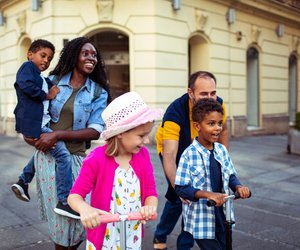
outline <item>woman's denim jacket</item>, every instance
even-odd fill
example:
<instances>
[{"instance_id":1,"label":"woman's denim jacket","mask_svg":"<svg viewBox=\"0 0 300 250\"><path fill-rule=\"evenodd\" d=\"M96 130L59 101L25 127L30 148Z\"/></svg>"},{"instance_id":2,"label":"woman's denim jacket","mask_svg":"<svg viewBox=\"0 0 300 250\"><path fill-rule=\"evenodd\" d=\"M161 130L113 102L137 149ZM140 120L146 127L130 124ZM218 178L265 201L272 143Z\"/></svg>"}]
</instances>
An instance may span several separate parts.
<instances>
[{"instance_id":1,"label":"woman's denim jacket","mask_svg":"<svg viewBox=\"0 0 300 250\"><path fill-rule=\"evenodd\" d=\"M78 130L86 128L92 128L101 133L104 128L104 122L101 115L107 104L107 99L108 95L106 91L102 88L101 94L98 98L94 99L94 95L96 83L87 77L85 85L79 90L75 98L74 103L74 115L73 130ZM72 95L73 89L70 83L71 72L66 75L62 77L59 81L57 85L59 87L60 91L55 98L51 101L50 112L52 119L54 123L58 122L60 117L60 113L63 107L63 106L70 97ZM53 80L54 76L49 76L50 79Z\"/></svg>"}]
</instances>

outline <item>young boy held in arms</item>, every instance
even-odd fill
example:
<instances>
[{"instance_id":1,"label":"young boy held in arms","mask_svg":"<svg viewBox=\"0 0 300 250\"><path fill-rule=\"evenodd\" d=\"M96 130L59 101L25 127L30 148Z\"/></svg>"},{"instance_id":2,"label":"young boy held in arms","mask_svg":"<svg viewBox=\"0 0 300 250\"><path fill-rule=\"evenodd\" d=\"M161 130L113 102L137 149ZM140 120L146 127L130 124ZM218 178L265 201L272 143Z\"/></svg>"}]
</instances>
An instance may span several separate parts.
<instances>
[{"instance_id":1,"label":"young boy held in arms","mask_svg":"<svg viewBox=\"0 0 300 250\"><path fill-rule=\"evenodd\" d=\"M16 76L16 81L14 85L16 92L18 101L14 112L16 120L16 131L23 134L24 137L35 138L39 138L42 133L52 132L49 126L51 119L48 109L50 104L50 100L54 99L59 92L59 88L53 84L49 79L43 76L41 72L47 70L53 58L55 51L55 47L50 41L39 39L32 42L27 53L28 61L24 62L19 69ZM68 206L67 199L70 190L72 186L71 165L71 161L70 154L63 141L59 141L56 145L49 153L55 158L57 166L56 171L57 196L59 201L54 211L61 215L79 219L79 215ZM17 182L10 187L18 199L29 202L30 198L28 191L28 185L32 180L35 174L34 163L34 157L32 157L23 170Z\"/></svg>"}]
</instances>

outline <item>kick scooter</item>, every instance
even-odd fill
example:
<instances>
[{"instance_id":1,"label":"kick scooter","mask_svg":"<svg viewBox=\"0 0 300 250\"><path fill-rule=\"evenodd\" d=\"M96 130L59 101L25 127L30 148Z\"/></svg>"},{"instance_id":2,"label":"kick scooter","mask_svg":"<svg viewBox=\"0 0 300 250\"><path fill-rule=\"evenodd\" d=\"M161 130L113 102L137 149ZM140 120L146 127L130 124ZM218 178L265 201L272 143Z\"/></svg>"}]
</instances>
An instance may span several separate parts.
<instances>
[{"instance_id":1,"label":"kick scooter","mask_svg":"<svg viewBox=\"0 0 300 250\"><path fill-rule=\"evenodd\" d=\"M235 221L232 220L231 215L231 209L233 205L233 200L241 198L240 197L238 193L235 193L235 194L225 197L226 202L225 203L226 219L224 223L225 224L226 236L226 250L232 250L232 227L234 223L235 225ZM207 206L215 206L216 204L217 203L213 200L208 200L207 202ZM248 198L252 197L251 196L251 191L250 194Z\"/></svg>"},{"instance_id":2,"label":"kick scooter","mask_svg":"<svg viewBox=\"0 0 300 250\"><path fill-rule=\"evenodd\" d=\"M122 250L126 250L126 221L139 220L144 220L140 212L132 212L132 213L120 215L121 214L110 214L100 215L100 222L103 223L119 222L120 224L120 249ZM157 216L156 212L149 220L155 220Z\"/></svg>"}]
</instances>

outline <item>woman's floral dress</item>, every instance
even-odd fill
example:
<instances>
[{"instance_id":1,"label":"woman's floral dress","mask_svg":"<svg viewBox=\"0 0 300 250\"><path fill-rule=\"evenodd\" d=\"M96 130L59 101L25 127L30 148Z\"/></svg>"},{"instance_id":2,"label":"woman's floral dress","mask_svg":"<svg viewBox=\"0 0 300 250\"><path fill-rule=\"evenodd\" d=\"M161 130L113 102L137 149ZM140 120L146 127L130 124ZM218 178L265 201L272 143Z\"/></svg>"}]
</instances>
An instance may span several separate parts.
<instances>
[{"instance_id":1,"label":"woman's floral dress","mask_svg":"<svg viewBox=\"0 0 300 250\"><path fill-rule=\"evenodd\" d=\"M63 216L57 214L53 211L56 206L58 201L56 193L55 170L55 159L48 153L46 154L38 150L35 155L35 162L37 186L37 199L40 212L40 218L43 220L48 221L48 224L50 236L53 242L63 246L73 246L86 239L86 234L85 230L82 225L80 220L71 219L71 218ZM73 182L76 178L80 170L83 158L83 157L76 155L72 155L72 176ZM89 198L87 196L87 202L89 202Z\"/></svg>"}]
</instances>

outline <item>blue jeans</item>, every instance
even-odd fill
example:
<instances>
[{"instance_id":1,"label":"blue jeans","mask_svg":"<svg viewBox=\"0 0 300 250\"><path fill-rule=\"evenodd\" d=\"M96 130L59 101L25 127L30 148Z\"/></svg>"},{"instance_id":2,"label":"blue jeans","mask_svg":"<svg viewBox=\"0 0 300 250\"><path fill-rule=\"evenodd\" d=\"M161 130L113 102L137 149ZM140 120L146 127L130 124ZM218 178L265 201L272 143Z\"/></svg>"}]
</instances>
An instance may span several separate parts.
<instances>
[{"instance_id":1,"label":"blue jeans","mask_svg":"<svg viewBox=\"0 0 300 250\"><path fill-rule=\"evenodd\" d=\"M226 250L226 232L216 232L216 238L214 239L195 239L196 242L200 249L205 250Z\"/></svg>"},{"instance_id":2,"label":"blue jeans","mask_svg":"<svg viewBox=\"0 0 300 250\"><path fill-rule=\"evenodd\" d=\"M181 215L182 211L182 204L180 199L178 198L179 199L175 202L171 202L167 200L164 207L162 214L160 218L160 221L156 228L154 235L155 239L156 239L160 242L165 242L167 241L167 237L173 230L174 229L177 222ZM181 231L177 239L177 249L180 250L187 250L192 248L194 244L194 240L192 235L184 231L183 230L183 223L182 221L181 230Z\"/></svg>"},{"instance_id":3,"label":"blue jeans","mask_svg":"<svg viewBox=\"0 0 300 250\"><path fill-rule=\"evenodd\" d=\"M158 240L160 242L165 243L167 240L167 236L172 232L175 227L177 222L181 215L182 211L182 203L179 197L177 197L176 201L172 202L168 200L166 202L162 213L160 219L160 221L157 226L154 234L154 238ZM192 235L184 231L183 230L183 220L181 223L181 231L177 239L177 249L180 250L187 250L191 249L194 245L194 240ZM160 154L160 159L162 162L162 158Z\"/></svg>"},{"instance_id":4,"label":"blue jeans","mask_svg":"<svg viewBox=\"0 0 300 250\"><path fill-rule=\"evenodd\" d=\"M55 159L56 163L56 182L57 194L58 200L65 204L67 203L67 198L69 194L70 190L72 186L72 175L71 162L71 158L70 154L63 141L58 141L55 146L54 149L50 149L49 152ZM34 162L34 154L24 168L23 171L19 177L21 179L26 183L30 183L35 175ZM42 133L52 132L51 128L45 127L42 128Z\"/></svg>"}]
</instances>

